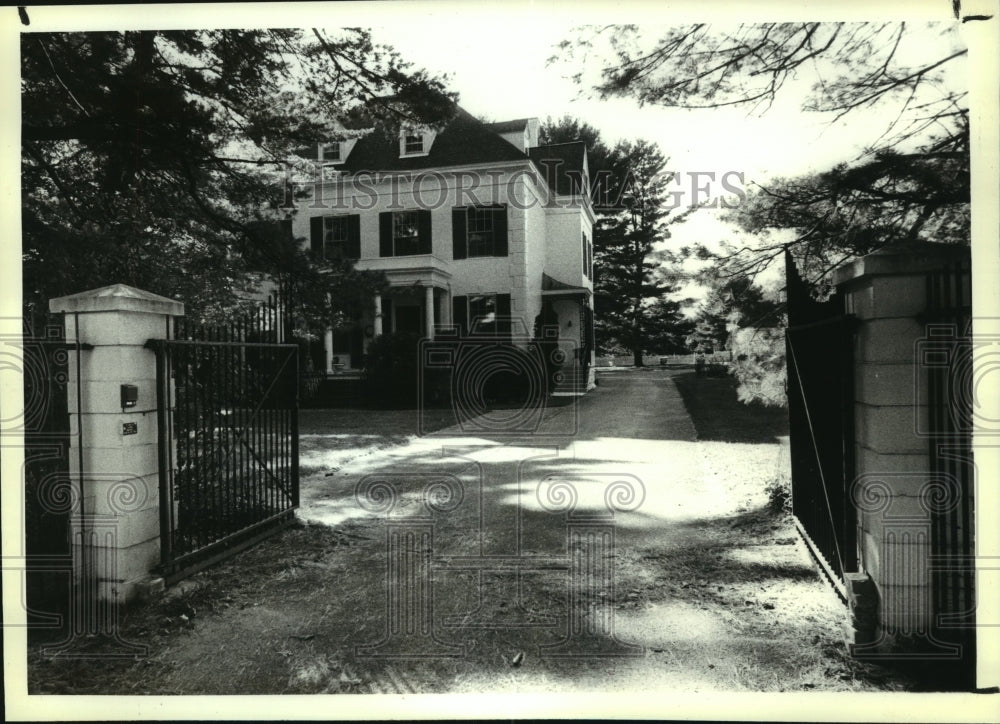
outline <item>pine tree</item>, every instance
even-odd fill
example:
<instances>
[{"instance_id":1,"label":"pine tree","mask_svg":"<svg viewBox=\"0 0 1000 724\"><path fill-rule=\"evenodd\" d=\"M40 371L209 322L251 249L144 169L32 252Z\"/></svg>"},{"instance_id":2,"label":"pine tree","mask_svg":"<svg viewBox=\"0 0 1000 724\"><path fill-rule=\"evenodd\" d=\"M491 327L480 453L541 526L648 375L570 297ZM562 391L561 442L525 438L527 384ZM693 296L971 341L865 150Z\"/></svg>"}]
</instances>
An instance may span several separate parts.
<instances>
[{"instance_id":1,"label":"pine tree","mask_svg":"<svg viewBox=\"0 0 1000 724\"><path fill-rule=\"evenodd\" d=\"M412 70L389 48L373 44L366 30L346 30L333 37L317 30L207 30L76 33L26 33L21 36L22 120L23 279L26 314L45 311L49 298L121 281L184 301L190 317L221 317L239 301L240 290L252 287L261 273L295 274L299 285L326 300L325 286L347 290L379 283L347 266L321 268L300 253L292 239L260 231L281 214L286 166L295 149L336 138L346 119L360 111L387 124L413 118L434 123L446 114L452 99L439 81ZM352 301L331 296L334 306Z\"/></svg>"}]
</instances>

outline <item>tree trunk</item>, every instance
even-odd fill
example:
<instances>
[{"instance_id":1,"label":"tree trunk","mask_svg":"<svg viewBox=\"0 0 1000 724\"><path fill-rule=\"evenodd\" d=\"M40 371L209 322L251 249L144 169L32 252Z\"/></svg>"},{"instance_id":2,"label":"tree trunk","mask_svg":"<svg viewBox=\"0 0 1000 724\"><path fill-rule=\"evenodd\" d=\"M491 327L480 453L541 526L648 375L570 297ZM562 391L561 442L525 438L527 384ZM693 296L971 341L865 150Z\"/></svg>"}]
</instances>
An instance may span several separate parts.
<instances>
[{"instance_id":1,"label":"tree trunk","mask_svg":"<svg viewBox=\"0 0 1000 724\"><path fill-rule=\"evenodd\" d=\"M643 353L641 348L634 348L633 351L633 358L634 366L638 368L644 366L643 359Z\"/></svg>"}]
</instances>

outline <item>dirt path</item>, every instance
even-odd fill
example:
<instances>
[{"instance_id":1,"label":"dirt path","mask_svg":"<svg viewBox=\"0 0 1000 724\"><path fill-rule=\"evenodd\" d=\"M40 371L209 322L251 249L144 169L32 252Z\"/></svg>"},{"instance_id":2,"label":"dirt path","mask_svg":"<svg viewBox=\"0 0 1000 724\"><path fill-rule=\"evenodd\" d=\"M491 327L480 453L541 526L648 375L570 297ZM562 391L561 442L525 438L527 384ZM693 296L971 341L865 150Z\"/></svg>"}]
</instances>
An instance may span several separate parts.
<instances>
[{"instance_id":1,"label":"dirt path","mask_svg":"<svg viewBox=\"0 0 1000 724\"><path fill-rule=\"evenodd\" d=\"M603 377L601 386L578 404L553 408L531 434L501 435L451 429L351 457L332 443L328 469L317 438L312 455L313 472L303 483L301 518L306 522L179 586L170 599L129 613L122 634L150 644L150 657L86 669L71 661L32 660L36 691L187 694L472 692L885 690L906 688L910 684L847 658L841 639L843 608L813 567L787 518L769 506L767 488L788 468L781 445L700 441L669 375L653 372ZM621 509L609 514L608 492ZM392 508L374 510L391 498ZM572 510L559 505L575 498Z\"/></svg>"}]
</instances>

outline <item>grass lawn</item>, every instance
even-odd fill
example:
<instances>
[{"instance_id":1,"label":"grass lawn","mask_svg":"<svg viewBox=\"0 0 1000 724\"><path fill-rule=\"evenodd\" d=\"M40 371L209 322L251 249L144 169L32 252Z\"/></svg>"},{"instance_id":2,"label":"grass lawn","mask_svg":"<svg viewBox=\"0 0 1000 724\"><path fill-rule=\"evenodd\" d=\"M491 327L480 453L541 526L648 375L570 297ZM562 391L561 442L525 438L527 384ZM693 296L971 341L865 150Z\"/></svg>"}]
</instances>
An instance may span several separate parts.
<instances>
[{"instance_id":1,"label":"grass lawn","mask_svg":"<svg viewBox=\"0 0 1000 724\"><path fill-rule=\"evenodd\" d=\"M745 404L739 401L736 393L737 381L730 376L720 377L699 376L692 371L674 376L673 380L693 421L699 440L730 442L769 443L776 442L775 437L788 435L788 413L786 407L768 407L757 404Z\"/></svg>"}]
</instances>

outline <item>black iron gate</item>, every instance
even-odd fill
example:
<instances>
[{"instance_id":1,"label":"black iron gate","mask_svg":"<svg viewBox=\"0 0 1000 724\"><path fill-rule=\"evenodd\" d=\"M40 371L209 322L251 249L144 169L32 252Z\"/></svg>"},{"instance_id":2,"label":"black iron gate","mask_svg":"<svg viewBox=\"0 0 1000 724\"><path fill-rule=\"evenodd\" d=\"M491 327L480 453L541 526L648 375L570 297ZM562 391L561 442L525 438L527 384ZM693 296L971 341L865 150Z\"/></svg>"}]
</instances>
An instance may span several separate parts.
<instances>
[{"instance_id":1,"label":"black iron gate","mask_svg":"<svg viewBox=\"0 0 1000 724\"><path fill-rule=\"evenodd\" d=\"M290 329L278 299L272 297L248 318L222 326L201 326L177 320L172 338L147 343L157 352L160 492L161 560L164 575L168 583L248 546L290 521L299 502L298 449L298 345L286 342Z\"/></svg>"},{"instance_id":2,"label":"black iron gate","mask_svg":"<svg viewBox=\"0 0 1000 724\"><path fill-rule=\"evenodd\" d=\"M793 513L817 554L824 558L828 568L842 584L845 572L857 571L856 516L850 489L855 475L853 409L854 399L853 378L854 318L843 313L843 301L838 294L823 302L814 301L807 286L799 276L789 253L785 251L788 322L786 336L786 354Z\"/></svg>"}]
</instances>

